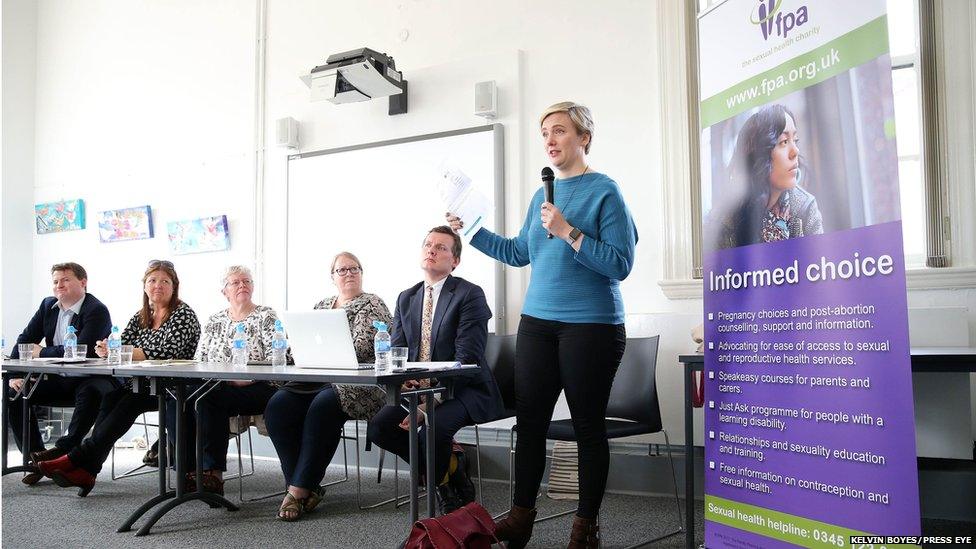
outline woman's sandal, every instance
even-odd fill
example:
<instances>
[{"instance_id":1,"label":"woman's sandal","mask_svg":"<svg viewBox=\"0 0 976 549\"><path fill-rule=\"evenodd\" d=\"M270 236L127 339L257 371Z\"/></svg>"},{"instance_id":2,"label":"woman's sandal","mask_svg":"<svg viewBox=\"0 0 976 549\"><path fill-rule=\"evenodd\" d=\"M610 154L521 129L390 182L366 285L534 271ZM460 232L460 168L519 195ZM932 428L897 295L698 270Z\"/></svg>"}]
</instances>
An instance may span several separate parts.
<instances>
[{"instance_id":1,"label":"woman's sandal","mask_svg":"<svg viewBox=\"0 0 976 549\"><path fill-rule=\"evenodd\" d=\"M278 511L277 519L287 522L292 522L297 520L306 512L305 500L297 498L287 491L285 497Z\"/></svg>"},{"instance_id":2,"label":"woman's sandal","mask_svg":"<svg viewBox=\"0 0 976 549\"><path fill-rule=\"evenodd\" d=\"M204 471L202 474L202 487L204 492L208 492L224 496L224 482L222 478L212 471ZM187 492L196 492L197 488L196 483L196 476L194 471L191 471L186 474L184 481L184 490Z\"/></svg>"},{"instance_id":3,"label":"woman's sandal","mask_svg":"<svg viewBox=\"0 0 976 549\"><path fill-rule=\"evenodd\" d=\"M306 499L304 507L304 512L311 512L322 500L326 491L320 486L311 491Z\"/></svg>"}]
</instances>

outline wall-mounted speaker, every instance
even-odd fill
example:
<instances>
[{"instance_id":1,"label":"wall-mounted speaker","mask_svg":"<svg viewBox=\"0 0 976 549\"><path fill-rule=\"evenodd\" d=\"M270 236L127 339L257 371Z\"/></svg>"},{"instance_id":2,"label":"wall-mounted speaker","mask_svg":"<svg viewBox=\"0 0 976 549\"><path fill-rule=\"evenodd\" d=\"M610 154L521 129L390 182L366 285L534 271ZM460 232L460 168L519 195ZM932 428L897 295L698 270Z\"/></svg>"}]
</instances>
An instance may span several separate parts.
<instances>
[{"instance_id":1,"label":"wall-mounted speaker","mask_svg":"<svg viewBox=\"0 0 976 549\"><path fill-rule=\"evenodd\" d=\"M292 149L298 149L299 145L299 125L298 121L291 117L286 117L276 120L276 142L277 146Z\"/></svg>"},{"instance_id":2,"label":"wall-mounted speaker","mask_svg":"<svg viewBox=\"0 0 976 549\"><path fill-rule=\"evenodd\" d=\"M489 119L493 119L497 117L497 88L494 80L476 83L475 88L475 110L474 114Z\"/></svg>"}]
</instances>

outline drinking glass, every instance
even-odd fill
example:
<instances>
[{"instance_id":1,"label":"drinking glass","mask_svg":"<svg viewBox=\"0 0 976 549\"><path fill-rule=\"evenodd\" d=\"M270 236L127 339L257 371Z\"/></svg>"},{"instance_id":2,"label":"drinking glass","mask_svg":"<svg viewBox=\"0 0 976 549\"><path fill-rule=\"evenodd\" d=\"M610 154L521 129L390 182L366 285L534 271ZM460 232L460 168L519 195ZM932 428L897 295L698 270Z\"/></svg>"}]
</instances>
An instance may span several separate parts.
<instances>
[{"instance_id":1,"label":"drinking glass","mask_svg":"<svg viewBox=\"0 0 976 549\"><path fill-rule=\"evenodd\" d=\"M396 370L405 368L407 363L408 351L408 347L392 347L391 352L392 369Z\"/></svg>"},{"instance_id":2,"label":"drinking glass","mask_svg":"<svg viewBox=\"0 0 976 549\"><path fill-rule=\"evenodd\" d=\"M19 358L22 360L31 360L33 357L33 351L34 343L22 343L18 344L18 348Z\"/></svg>"}]
</instances>

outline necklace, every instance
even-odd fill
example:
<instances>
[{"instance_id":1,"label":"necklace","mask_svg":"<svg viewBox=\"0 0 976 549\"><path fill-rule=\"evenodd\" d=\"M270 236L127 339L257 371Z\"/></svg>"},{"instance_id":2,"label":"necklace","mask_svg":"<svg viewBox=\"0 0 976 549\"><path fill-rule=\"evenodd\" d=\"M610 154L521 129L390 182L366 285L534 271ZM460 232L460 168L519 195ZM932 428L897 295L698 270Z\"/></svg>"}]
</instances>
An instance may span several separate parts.
<instances>
[{"instance_id":1,"label":"necklace","mask_svg":"<svg viewBox=\"0 0 976 549\"><path fill-rule=\"evenodd\" d=\"M563 208L561 208L565 215L566 209L572 201L580 185L577 185L573 190L571 194L569 199L565 202ZM589 172L589 168L590 167L586 166L583 172L577 176L574 177L580 177L584 175Z\"/></svg>"}]
</instances>

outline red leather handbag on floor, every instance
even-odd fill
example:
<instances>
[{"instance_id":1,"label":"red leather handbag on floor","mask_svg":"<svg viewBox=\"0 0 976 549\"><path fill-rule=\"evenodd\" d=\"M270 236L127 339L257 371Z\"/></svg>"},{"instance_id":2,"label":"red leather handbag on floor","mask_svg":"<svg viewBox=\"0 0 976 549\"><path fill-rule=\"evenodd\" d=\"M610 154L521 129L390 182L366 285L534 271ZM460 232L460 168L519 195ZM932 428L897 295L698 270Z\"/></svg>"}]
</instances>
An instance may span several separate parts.
<instances>
[{"instance_id":1,"label":"red leather handbag on floor","mask_svg":"<svg viewBox=\"0 0 976 549\"><path fill-rule=\"evenodd\" d=\"M475 501L449 514L417 521L414 525L407 540L404 545L404 549L489 549L493 543L499 543L494 535L495 526L492 518L486 510Z\"/></svg>"}]
</instances>

